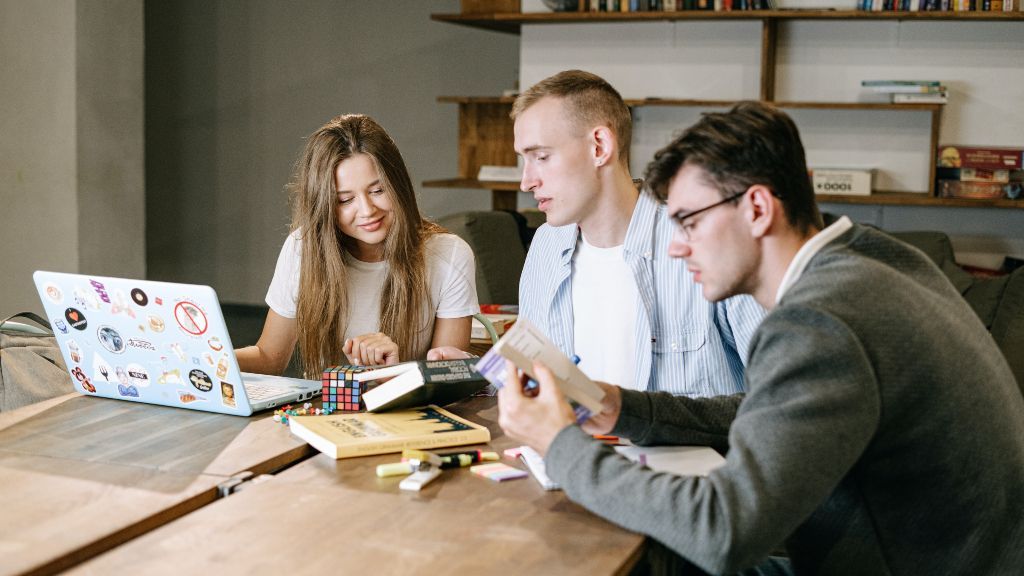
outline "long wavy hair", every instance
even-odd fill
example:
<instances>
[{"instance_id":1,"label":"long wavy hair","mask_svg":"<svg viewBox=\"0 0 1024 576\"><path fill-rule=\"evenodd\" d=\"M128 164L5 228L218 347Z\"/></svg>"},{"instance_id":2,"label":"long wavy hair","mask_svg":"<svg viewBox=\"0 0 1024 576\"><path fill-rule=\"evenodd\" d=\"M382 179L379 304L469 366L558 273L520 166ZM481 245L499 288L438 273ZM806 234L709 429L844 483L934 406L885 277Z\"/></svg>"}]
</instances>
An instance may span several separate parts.
<instances>
[{"instance_id":1,"label":"long wavy hair","mask_svg":"<svg viewBox=\"0 0 1024 576\"><path fill-rule=\"evenodd\" d=\"M301 270L296 319L302 372L309 378L318 378L321 371L327 366L347 363L342 349L350 315L348 293L348 272L343 253L352 240L341 232L337 222L337 191L335 187L335 173L340 163L356 154L366 154L375 165L383 188L391 201L394 213L393 223L384 242L383 255L388 271L380 301L379 328L399 346L399 354L404 359L419 357L425 353L431 335L425 329L429 322L429 294L423 246L427 238L444 230L421 216L408 170L396 145L383 128L367 115L336 116L309 137L289 187L292 199L292 230L301 230Z\"/></svg>"}]
</instances>

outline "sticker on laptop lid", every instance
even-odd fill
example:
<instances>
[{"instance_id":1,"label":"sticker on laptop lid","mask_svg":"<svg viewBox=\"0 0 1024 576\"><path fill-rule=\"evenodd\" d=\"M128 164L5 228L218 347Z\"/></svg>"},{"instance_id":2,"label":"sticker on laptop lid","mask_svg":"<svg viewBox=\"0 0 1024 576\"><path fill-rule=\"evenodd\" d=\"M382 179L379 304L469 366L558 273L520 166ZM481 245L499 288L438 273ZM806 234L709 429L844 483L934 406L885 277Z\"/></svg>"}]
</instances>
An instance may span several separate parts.
<instances>
[{"instance_id":1,"label":"sticker on laptop lid","mask_svg":"<svg viewBox=\"0 0 1024 576\"><path fill-rule=\"evenodd\" d=\"M126 347L125 342L117 330L110 326L105 325L99 327L97 331L97 337L101 345L110 352L117 354L123 353Z\"/></svg>"},{"instance_id":2,"label":"sticker on laptop lid","mask_svg":"<svg viewBox=\"0 0 1024 576\"><path fill-rule=\"evenodd\" d=\"M51 301L55 303L60 303L63 299L63 293L57 285L51 282L44 283L44 292Z\"/></svg>"},{"instance_id":3,"label":"sticker on laptop lid","mask_svg":"<svg viewBox=\"0 0 1024 576\"><path fill-rule=\"evenodd\" d=\"M194 369L189 372L189 379L194 388L202 392L209 392L212 388L212 381L208 374L198 369Z\"/></svg>"},{"instance_id":4,"label":"sticker on laptop lid","mask_svg":"<svg viewBox=\"0 0 1024 576\"><path fill-rule=\"evenodd\" d=\"M138 306L143 307L147 305L149 301L148 297L144 291L139 288L133 288L130 292L131 297L133 302Z\"/></svg>"},{"instance_id":5,"label":"sticker on laptop lid","mask_svg":"<svg viewBox=\"0 0 1024 576\"><path fill-rule=\"evenodd\" d=\"M235 408L236 404L234 388L234 385L223 381L220 384L222 400L223 404L228 407Z\"/></svg>"},{"instance_id":6,"label":"sticker on laptop lid","mask_svg":"<svg viewBox=\"0 0 1024 576\"><path fill-rule=\"evenodd\" d=\"M192 302L188 301L181 301L176 304L174 310L174 316L177 323L182 330L188 334L194 336L199 336L205 333L208 328L208 320L206 314L199 306Z\"/></svg>"}]
</instances>

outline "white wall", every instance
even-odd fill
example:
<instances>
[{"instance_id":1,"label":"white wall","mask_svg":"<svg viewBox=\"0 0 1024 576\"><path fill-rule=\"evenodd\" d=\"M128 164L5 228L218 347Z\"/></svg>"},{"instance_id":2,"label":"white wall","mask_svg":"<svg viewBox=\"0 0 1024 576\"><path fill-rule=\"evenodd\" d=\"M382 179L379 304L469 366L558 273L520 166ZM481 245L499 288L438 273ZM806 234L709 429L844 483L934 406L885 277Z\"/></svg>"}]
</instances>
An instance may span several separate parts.
<instances>
[{"instance_id":1,"label":"white wall","mask_svg":"<svg viewBox=\"0 0 1024 576\"><path fill-rule=\"evenodd\" d=\"M937 79L949 84L951 95L942 117L940 143L1024 147L1024 22L793 21L779 23L776 99L782 101L884 101L884 97L861 89L860 82L866 79ZM524 88L558 71L570 68L584 68L605 77L627 98L757 99L758 95L761 30L760 21L663 22L524 26L520 51L520 83ZM797 110L789 111L800 127L811 166L877 167L876 188L926 192L928 185L930 121L928 112ZM887 207L826 204L825 209L850 215L892 229L941 229L951 234L958 251L990 251L1024 256L1024 210L930 207ZM632 170L639 176L656 150L700 116L700 108L638 107L634 111L635 131ZM532 203L530 197L520 194L520 206Z\"/></svg>"},{"instance_id":2,"label":"white wall","mask_svg":"<svg viewBox=\"0 0 1024 576\"><path fill-rule=\"evenodd\" d=\"M24 310L42 311L30 275L37 269L140 276L145 272L143 255L142 102L142 0L42 1L0 0L0 265L0 316Z\"/></svg>"},{"instance_id":3,"label":"white wall","mask_svg":"<svg viewBox=\"0 0 1024 576\"><path fill-rule=\"evenodd\" d=\"M147 57L147 257L150 278L211 284L224 302L262 303L290 217L284 188L306 136L336 114L360 112L374 116L393 137L404 156L418 190L421 210L432 217L468 209L490 209L490 192L479 190L422 189L422 180L455 176L457 168L457 106L435 102L439 95L492 95L515 85L518 37L430 21L430 13L459 12L459 1L392 0L387 2L315 0L298 4L271 0L233 1L190 0L178 2L149 2L146 6Z\"/></svg>"}]
</instances>

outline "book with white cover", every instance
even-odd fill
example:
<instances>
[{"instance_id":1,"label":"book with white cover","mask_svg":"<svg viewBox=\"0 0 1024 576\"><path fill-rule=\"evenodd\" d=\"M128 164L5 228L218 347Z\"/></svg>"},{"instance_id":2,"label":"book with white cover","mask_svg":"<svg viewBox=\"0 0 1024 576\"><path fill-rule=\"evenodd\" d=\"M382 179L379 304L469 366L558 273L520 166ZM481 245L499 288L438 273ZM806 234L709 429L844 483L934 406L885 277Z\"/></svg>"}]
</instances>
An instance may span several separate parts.
<instances>
[{"instance_id":1,"label":"book with white cover","mask_svg":"<svg viewBox=\"0 0 1024 576\"><path fill-rule=\"evenodd\" d=\"M578 421L583 421L591 414L600 412L604 395L603 389L595 383L533 324L521 317L490 350L479 361L476 366L477 371L498 388L502 387L507 379L505 359L511 360L517 368L536 380L533 368L534 361L541 362L551 370L560 389L567 398L578 405L577 414Z\"/></svg>"}]
</instances>

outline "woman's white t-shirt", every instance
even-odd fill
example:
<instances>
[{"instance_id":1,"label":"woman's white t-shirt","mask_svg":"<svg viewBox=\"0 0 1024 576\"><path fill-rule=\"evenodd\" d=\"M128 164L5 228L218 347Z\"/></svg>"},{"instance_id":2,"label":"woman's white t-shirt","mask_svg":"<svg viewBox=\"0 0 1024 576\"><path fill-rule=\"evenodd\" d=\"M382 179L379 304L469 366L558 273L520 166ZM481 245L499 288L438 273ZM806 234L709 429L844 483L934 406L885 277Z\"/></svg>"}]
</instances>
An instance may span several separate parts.
<instances>
[{"instance_id":1,"label":"woman's white t-shirt","mask_svg":"<svg viewBox=\"0 0 1024 576\"><path fill-rule=\"evenodd\" d=\"M452 234L435 234L427 239L424 248L430 303L429 317L425 318L420 341L429 346L435 318L459 318L469 316L479 311L475 282L475 260L472 250L464 240ZM361 262L343 250L345 262L348 267L348 301L350 317L345 334L346 339L379 331L380 299L388 268L388 262ZM266 298L267 305L277 314L286 318L296 318L301 266L301 230L297 230L288 235L281 250ZM402 358L417 358L425 355L426 347L411 355L402 350Z\"/></svg>"}]
</instances>

